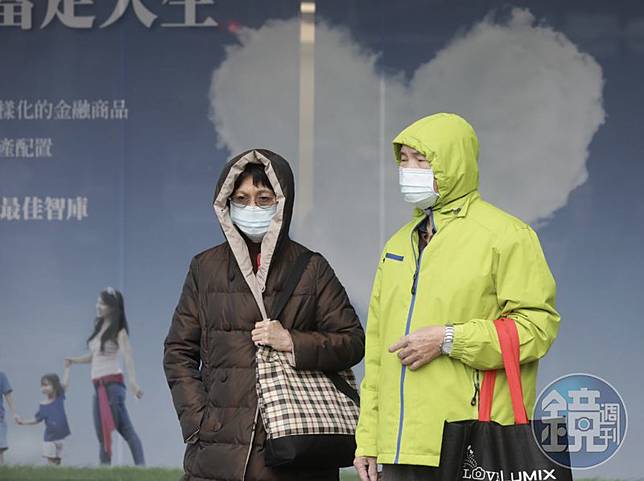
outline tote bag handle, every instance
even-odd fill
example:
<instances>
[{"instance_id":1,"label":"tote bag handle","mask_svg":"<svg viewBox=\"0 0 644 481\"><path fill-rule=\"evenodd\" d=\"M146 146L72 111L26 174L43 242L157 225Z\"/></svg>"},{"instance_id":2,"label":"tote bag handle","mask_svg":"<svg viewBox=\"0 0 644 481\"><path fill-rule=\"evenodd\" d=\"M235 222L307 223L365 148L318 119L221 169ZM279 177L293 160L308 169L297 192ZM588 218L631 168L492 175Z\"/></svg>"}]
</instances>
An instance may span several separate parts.
<instances>
[{"instance_id":1,"label":"tote bag handle","mask_svg":"<svg viewBox=\"0 0 644 481\"><path fill-rule=\"evenodd\" d=\"M495 326L499 340L506 375L510 392L515 420L515 424L528 424L528 420L525 408L521 383L519 355L519 340L517 328L514 320L509 318L501 318L494 321ZM479 410L479 420L487 422L491 421L491 412L496 374L496 370L485 371L480 397Z\"/></svg>"}]
</instances>

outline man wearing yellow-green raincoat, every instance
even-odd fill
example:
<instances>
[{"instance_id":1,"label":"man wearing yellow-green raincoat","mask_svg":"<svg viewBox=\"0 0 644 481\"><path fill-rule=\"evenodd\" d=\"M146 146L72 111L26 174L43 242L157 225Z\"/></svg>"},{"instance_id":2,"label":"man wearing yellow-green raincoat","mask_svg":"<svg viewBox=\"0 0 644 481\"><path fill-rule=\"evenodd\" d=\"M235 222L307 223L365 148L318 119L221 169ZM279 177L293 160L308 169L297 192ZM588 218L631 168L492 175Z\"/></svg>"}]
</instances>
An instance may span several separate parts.
<instances>
[{"instance_id":1,"label":"man wearing yellow-green raincoat","mask_svg":"<svg viewBox=\"0 0 644 481\"><path fill-rule=\"evenodd\" d=\"M376 481L376 464L383 464L383 481L435 479L439 463L443 422L478 418L478 390L483 371L504 366L493 321L501 316L515 319L519 335L522 385L527 413L532 412L535 401L538 360L545 355L557 334L560 319L555 307L555 284L536 235L530 226L481 199L478 189L478 140L472 126L459 115L440 113L419 120L402 131L393 141L395 158L399 168L401 192L405 200L415 207L413 219L390 238L384 248L375 276L367 323L365 374L361 387L361 412L356 435L357 445L355 466L363 481ZM491 420L511 425L514 420L505 374L498 371Z\"/></svg>"}]
</instances>

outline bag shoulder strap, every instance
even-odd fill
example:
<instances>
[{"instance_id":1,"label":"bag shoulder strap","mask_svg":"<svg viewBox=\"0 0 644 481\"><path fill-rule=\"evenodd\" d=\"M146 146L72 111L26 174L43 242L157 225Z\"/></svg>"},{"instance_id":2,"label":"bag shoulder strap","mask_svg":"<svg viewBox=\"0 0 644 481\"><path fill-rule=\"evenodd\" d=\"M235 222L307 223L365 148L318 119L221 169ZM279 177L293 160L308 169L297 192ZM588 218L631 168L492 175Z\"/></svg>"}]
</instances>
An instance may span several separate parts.
<instances>
[{"instance_id":1,"label":"bag shoulder strap","mask_svg":"<svg viewBox=\"0 0 644 481\"><path fill-rule=\"evenodd\" d=\"M336 388L339 391L349 398L359 407L360 405L360 399L358 391L351 386L340 374L333 372L325 372L324 374L329 378Z\"/></svg>"},{"instance_id":2,"label":"bag shoulder strap","mask_svg":"<svg viewBox=\"0 0 644 481\"><path fill-rule=\"evenodd\" d=\"M317 253L307 250L298 256L283 288L275 300L271 310L273 319L278 319L300 280L312 256ZM360 404L359 393L341 376L337 373L333 372L324 372L338 390L355 402L359 406Z\"/></svg>"},{"instance_id":3,"label":"bag shoulder strap","mask_svg":"<svg viewBox=\"0 0 644 481\"><path fill-rule=\"evenodd\" d=\"M494 321L501 349L502 356L514 412L515 424L527 424L528 420L525 408L521 383L519 349L519 340L517 328L514 320L509 318L502 318ZM491 408L496 374L496 370L490 370L485 372L481 393L481 397L479 407L479 420L484 421L490 421L491 417Z\"/></svg>"},{"instance_id":4,"label":"bag shoulder strap","mask_svg":"<svg viewBox=\"0 0 644 481\"><path fill-rule=\"evenodd\" d=\"M307 250L299 255L296 259L292 269L281 292L279 293L272 306L271 313L272 319L278 319L287 303L293 293L311 258L315 253Z\"/></svg>"}]
</instances>

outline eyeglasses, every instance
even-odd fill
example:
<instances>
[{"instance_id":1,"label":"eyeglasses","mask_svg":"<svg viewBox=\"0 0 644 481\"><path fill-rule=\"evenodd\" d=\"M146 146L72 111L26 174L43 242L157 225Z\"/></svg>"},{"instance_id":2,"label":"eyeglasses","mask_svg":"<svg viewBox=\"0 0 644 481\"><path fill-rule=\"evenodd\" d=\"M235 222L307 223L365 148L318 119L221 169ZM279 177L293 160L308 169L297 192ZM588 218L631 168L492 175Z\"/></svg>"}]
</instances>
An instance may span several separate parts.
<instances>
[{"instance_id":1,"label":"eyeglasses","mask_svg":"<svg viewBox=\"0 0 644 481\"><path fill-rule=\"evenodd\" d=\"M234 203L241 206L249 206L254 203L254 205L261 207L272 207L276 202L276 196L272 194L268 193L261 193L255 197L250 196L242 193L237 193L230 197L229 200Z\"/></svg>"}]
</instances>

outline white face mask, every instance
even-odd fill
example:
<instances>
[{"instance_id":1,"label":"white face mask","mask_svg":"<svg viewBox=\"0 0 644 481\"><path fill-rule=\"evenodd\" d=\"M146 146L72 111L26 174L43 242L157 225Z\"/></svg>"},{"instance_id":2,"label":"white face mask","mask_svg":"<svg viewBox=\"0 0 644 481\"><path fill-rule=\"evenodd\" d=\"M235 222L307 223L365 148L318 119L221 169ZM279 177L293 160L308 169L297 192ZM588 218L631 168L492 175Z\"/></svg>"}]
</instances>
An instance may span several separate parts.
<instances>
[{"instance_id":1,"label":"white face mask","mask_svg":"<svg viewBox=\"0 0 644 481\"><path fill-rule=\"evenodd\" d=\"M405 201L420 209L424 210L430 208L437 202L439 195L434 189L434 174L432 169L399 168L399 180L401 192Z\"/></svg>"},{"instance_id":2,"label":"white face mask","mask_svg":"<svg viewBox=\"0 0 644 481\"><path fill-rule=\"evenodd\" d=\"M250 240L257 243L261 242L264 236L268 230L274 216L277 211L277 204L270 207L248 206L241 206L232 202L230 204L230 214L233 222Z\"/></svg>"}]
</instances>

